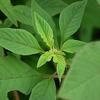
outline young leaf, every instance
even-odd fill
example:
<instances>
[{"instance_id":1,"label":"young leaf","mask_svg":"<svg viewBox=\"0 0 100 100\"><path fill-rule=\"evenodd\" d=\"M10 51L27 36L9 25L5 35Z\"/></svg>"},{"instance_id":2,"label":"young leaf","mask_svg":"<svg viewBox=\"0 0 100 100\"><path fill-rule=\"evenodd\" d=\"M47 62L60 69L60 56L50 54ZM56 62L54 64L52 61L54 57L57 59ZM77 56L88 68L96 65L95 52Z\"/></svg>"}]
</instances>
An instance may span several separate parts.
<instances>
[{"instance_id":1,"label":"young leaf","mask_svg":"<svg viewBox=\"0 0 100 100\"><path fill-rule=\"evenodd\" d=\"M86 43L78 40L69 39L71 40L67 40L63 45L61 49L63 51L70 53L75 53L79 51Z\"/></svg>"},{"instance_id":2,"label":"young leaf","mask_svg":"<svg viewBox=\"0 0 100 100\"><path fill-rule=\"evenodd\" d=\"M15 57L16 56L10 56L12 55L5 57L0 57L0 99L3 100L8 100L7 96L8 92L12 91L17 90L21 92L26 94L27 96L31 91L32 87L34 86L42 79L41 74L35 71L29 66Z\"/></svg>"},{"instance_id":3,"label":"young leaf","mask_svg":"<svg viewBox=\"0 0 100 100\"><path fill-rule=\"evenodd\" d=\"M36 11L40 16L46 20L53 30L55 30L55 25L52 19L52 17L47 13L49 12L47 12L43 9L41 8L37 2L37 0L32 0L31 4L31 8L32 20L33 26L36 31L35 27L36 29L35 25L35 21L34 14Z\"/></svg>"},{"instance_id":4,"label":"young leaf","mask_svg":"<svg viewBox=\"0 0 100 100\"><path fill-rule=\"evenodd\" d=\"M98 100L100 97L100 42L93 42L95 43L91 43L83 47L83 49L78 52L74 58L72 63L71 68L69 71L69 72L66 77L62 85L61 89L59 93L59 97L60 97L70 100Z\"/></svg>"},{"instance_id":5,"label":"young leaf","mask_svg":"<svg viewBox=\"0 0 100 100\"><path fill-rule=\"evenodd\" d=\"M52 51L48 51L46 52L39 57L41 58L39 58L37 66L38 68L45 64L45 63L50 61L51 60L53 56L53 52Z\"/></svg>"},{"instance_id":6,"label":"young leaf","mask_svg":"<svg viewBox=\"0 0 100 100\"><path fill-rule=\"evenodd\" d=\"M54 64L55 62L57 65L57 72L59 80L60 81L61 81L62 75L63 75L65 70L66 64L65 60L63 56L58 54L55 54L53 57Z\"/></svg>"},{"instance_id":7,"label":"young leaf","mask_svg":"<svg viewBox=\"0 0 100 100\"><path fill-rule=\"evenodd\" d=\"M10 21L16 25L17 25L16 17L14 12L13 7L10 1L11 0L0 0L0 10L8 17Z\"/></svg>"},{"instance_id":8,"label":"young leaf","mask_svg":"<svg viewBox=\"0 0 100 100\"><path fill-rule=\"evenodd\" d=\"M41 52L42 52L42 50L39 45L37 41L34 37L35 36L30 35L32 34L26 31L21 29L17 29L5 28L1 28L0 31L0 46L1 46L17 54L22 55L28 55L35 54Z\"/></svg>"},{"instance_id":9,"label":"young leaf","mask_svg":"<svg viewBox=\"0 0 100 100\"><path fill-rule=\"evenodd\" d=\"M42 8L41 8L37 2L37 0L32 0L31 5L31 10L32 18L32 22L35 32L37 30L35 24L34 12L37 12L40 16L46 20L52 29L54 34L54 38L55 42L54 40L55 47L58 47L57 35L56 28L55 24L52 18L48 13L49 12L47 12Z\"/></svg>"},{"instance_id":10,"label":"young leaf","mask_svg":"<svg viewBox=\"0 0 100 100\"><path fill-rule=\"evenodd\" d=\"M40 99L45 100L56 100L56 89L55 84L53 79L46 79L42 81L37 84L33 89L29 100L42 100Z\"/></svg>"},{"instance_id":11,"label":"young leaf","mask_svg":"<svg viewBox=\"0 0 100 100\"><path fill-rule=\"evenodd\" d=\"M40 6L38 2L36 1L38 0L32 0L31 3L31 9L32 19L32 23L35 31L36 31L35 20L34 16L34 12L37 12L40 16L46 20L47 23L48 21L48 23L53 30L54 36L54 38L55 42L54 40L55 47L59 48L58 47L57 35L56 28L56 27L54 22L52 18L48 13L49 12L45 12L47 11L45 10L41 7Z\"/></svg>"},{"instance_id":12,"label":"young leaf","mask_svg":"<svg viewBox=\"0 0 100 100\"><path fill-rule=\"evenodd\" d=\"M37 31L40 35L41 37L47 45L51 48L54 46L53 31L50 26L46 21L46 20L43 19L38 13L34 12L35 23Z\"/></svg>"},{"instance_id":13,"label":"young leaf","mask_svg":"<svg viewBox=\"0 0 100 100\"><path fill-rule=\"evenodd\" d=\"M59 22L61 33L62 42L63 42L76 32L80 26L81 22L84 12L87 1L88 0L82 0L84 1L79 1L72 4L68 6L61 12Z\"/></svg>"}]
</instances>

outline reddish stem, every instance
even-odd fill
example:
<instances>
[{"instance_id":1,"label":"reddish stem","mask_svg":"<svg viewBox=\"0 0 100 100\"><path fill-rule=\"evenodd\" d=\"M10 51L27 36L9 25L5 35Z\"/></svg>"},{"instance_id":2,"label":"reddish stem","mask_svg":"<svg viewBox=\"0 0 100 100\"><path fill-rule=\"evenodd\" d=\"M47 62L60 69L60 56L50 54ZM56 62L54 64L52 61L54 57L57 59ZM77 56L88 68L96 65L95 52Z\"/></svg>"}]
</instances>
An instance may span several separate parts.
<instances>
[{"instance_id":1,"label":"reddish stem","mask_svg":"<svg viewBox=\"0 0 100 100\"><path fill-rule=\"evenodd\" d=\"M17 91L13 91L13 93L15 100L20 100L20 99L19 95Z\"/></svg>"}]
</instances>

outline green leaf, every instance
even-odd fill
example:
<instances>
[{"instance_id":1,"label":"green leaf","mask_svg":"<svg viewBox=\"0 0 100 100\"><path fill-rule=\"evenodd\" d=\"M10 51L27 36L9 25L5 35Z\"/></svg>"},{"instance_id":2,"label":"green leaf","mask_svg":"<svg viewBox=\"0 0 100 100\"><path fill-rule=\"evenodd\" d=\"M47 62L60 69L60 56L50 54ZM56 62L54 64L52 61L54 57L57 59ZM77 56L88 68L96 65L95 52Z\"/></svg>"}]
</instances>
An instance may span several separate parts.
<instances>
[{"instance_id":1,"label":"green leaf","mask_svg":"<svg viewBox=\"0 0 100 100\"><path fill-rule=\"evenodd\" d=\"M0 10L8 17L10 21L16 25L17 25L17 23L15 15L12 4L11 4L10 0L0 0Z\"/></svg>"},{"instance_id":2,"label":"green leaf","mask_svg":"<svg viewBox=\"0 0 100 100\"><path fill-rule=\"evenodd\" d=\"M17 20L22 23L28 25L32 26L32 21L31 12L31 8L24 5L18 5L13 7L15 14Z\"/></svg>"},{"instance_id":3,"label":"green leaf","mask_svg":"<svg viewBox=\"0 0 100 100\"><path fill-rule=\"evenodd\" d=\"M79 51L86 43L78 40L69 39L71 40L67 40L63 45L61 49L63 51L70 53L75 53Z\"/></svg>"},{"instance_id":4,"label":"green leaf","mask_svg":"<svg viewBox=\"0 0 100 100\"><path fill-rule=\"evenodd\" d=\"M66 66L65 58L61 55L57 54L54 54L53 59L54 63L58 64L57 65L57 72L59 80L60 82L62 77L62 76L64 73Z\"/></svg>"},{"instance_id":5,"label":"green leaf","mask_svg":"<svg viewBox=\"0 0 100 100\"><path fill-rule=\"evenodd\" d=\"M34 12L37 12L41 17L45 19L53 30L54 35L54 39L55 41L54 40L55 47L58 47L57 35L56 28L54 27L56 27L54 22L52 18L48 13L49 12L47 12L42 8L41 8L37 2L37 0L32 0L31 4L31 8L32 20L33 25L35 32L36 30L35 23Z\"/></svg>"},{"instance_id":6,"label":"green leaf","mask_svg":"<svg viewBox=\"0 0 100 100\"><path fill-rule=\"evenodd\" d=\"M87 0L82 0L84 1L79 1L72 4L67 7L61 12L59 22L61 33L62 42L63 42L76 32L79 28L81 23L85 8Z\"/></svg>"},{"instance_id":7,"label":"green leaf","mask_svg":"<svg viewBox=\"0 0 100 100\"><path fill-rule=\"evenodd\" d=\"M32 20L33 26L35 30L35 21L33 20L35 20L34 16L34 12L37 12L40 16L46 20L53 30L55 29L55 25L53 21L51 16L43 9L40 7L36 0L32 0L31 4L31 8Z\"/></svg>"},{"instance_id":8,"label":"green leaf","mask_svg":"<svg viewBox=\"0 0 100 100\"><path fill-rule=\"evenodd\" d=\"M39 58L37 66L38 68L42 66L47 62L48 62L52 59L53 55L53 52L52 51L48 51L46 52L39 57L41 58Z\"/></svg>"},{"instance_id":9,"label":"green leaf","mask_svg":"<svg viewBox=\"0 0 100 100\"><path fill-rule=\"evenodd\" d=\"M26 31L21 29L17 29L5 28L0 28L0 46L1 46L17 54L22 55L28 55L35 54L41 52L42 52L42 51L37 41L34 37L35 36L30 35L32 34Z\"/></svg>"},{"instance_id":10,"label":"green leaf","mask_svg":"<svg viewBox=\"0 0 100 100\"><path fill-rule=\"evenodd\" d=\"M3 100L8 100L7 95L8 92L12 91L17 90L27 95L31 92L31 90L33 87L34 86L42 79L41 74L40 74L32 69L31 67L26 64L15 57L10 55L11 56L1 57L0 58L0 99Z\"/></svg>"},{"instance_id":11,"label":"green leaf","mask_svg":"<svg viewBox=\"0 0 100 100\"><path fill-rule=\"evenodd\" d=\"M74 58L70 69L68 74L67 74L65 79L63 83L59 93L59 97L60 97L71 100L98 100L100 97L100 42L94 42L92 43L91 43L83 47L83 49L79 52L78 52Z\"/></svg>"},{"instance_id":12,"label":"green leaf","mask_svg":"<svg viewBox=\"0 0 100 100\"><path fill-rule=\"evenodd\" d=\"M37 0L38 4L45 10L47 11L45 12L47 12L52 16L53 16L61 12L67 5L66 3L65 3L61 0Z\"/></svg>"},{"instance_id":13,"label":"green leaf","mask_svg":"<svg viewBox=\"0 0 100 100\"><path fill-rule=\"evenodd\" d=\"M42 81L37 84L33 89L29 100L42 100L40 99L45 100L56 100L56 89L55 84L53 79L46 79Z\"/></svg>"},{"instance_id":14,"label":"green leaf","mask_svg":"<svg viewBox=\"0 0 100 100\"><path fill-rule=\"evenodd\" d=\"M46 21L46 20L42 18L39 14L35 12L34 15L36 28L38 33L39 33L44 42L51 48L54 46L53 33L53 31L50 26Z\"/></svg>"}]
</instances>

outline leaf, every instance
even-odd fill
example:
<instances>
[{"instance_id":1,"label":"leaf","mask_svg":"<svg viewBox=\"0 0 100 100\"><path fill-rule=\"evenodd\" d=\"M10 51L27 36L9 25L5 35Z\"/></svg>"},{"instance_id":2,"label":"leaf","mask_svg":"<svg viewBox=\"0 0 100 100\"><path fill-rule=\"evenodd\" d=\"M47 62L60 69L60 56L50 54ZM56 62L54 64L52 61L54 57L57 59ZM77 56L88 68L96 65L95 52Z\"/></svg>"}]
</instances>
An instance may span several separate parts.
<instances>
[{"instance_id":1,"label":"leaf","mask_svg":"<svg viewBox=\"0 0 100 100\"><path fill-rule=\"evenodd\" d=\"M37 64L39 57L36 55L31 55L29 56L25 56L21 57L22 60L29 65L34 69L40 73L43 73L44 75L47 74L49 75L54 73L54 69L50 67L48 67L48 64L44 64L42 67L38 68L37 69Z\"/></svg>"},{"instance_id":2,"label":"leaf","mask_svg":"<svg viewBox=\"0 0 100 100\"><path fill-rule=\"evenodd\" d=\"M56 54L53 56L53 60L55 64L56 62L57 66L57 72L59 80L60 82L62 77L62 76L64 73L66 67L66 63L64 57L62 55Z\"/></svg>"},{"instance_id":3,"label":"leaf","mask_svg":"<svg viewBox=\"0 0 100 100\"><path fill-rule=\"evenodd\" d=\"M41 37L47 45L51 48L52 48L54 44L53 35L53 31L50 26L46 21L46 20L43 19L39 14L35 12L34 15L36 28L38 33L39 33Z\"/></svg>"},{"instance_id":4,"label":"leaf","mask_svg":"<svg viewBox=\"0 0 100 100\"><path fill-rule=\"evenodd\" d=\"M100 42L92 42L94 43L87 44L87 45L83 47L83 49L78 52L74 58L70 69L63 83L59 93L59 97L60 97L71 100L98 100L100 97Z\"/></svg>"},{"instance_id":5,"label":"leaf","mask_svg":"<svg viewBox=\"0 0 100 100\"><path fill-rule=\"evenodd\" d=\"M61 12L67 5L66 3L65 3L61 0L37 0L38 4L45 10L47 11L45 12L47 12L52 16L53 16Z\"/></svg>"},{"instance_id":6,"label":"leaf","mask_svg":"<svg viewBox=\"0 0 100 100\"><path fill-rule=\"evenodd\" d=\"M48 13L49 12L47 12L42 8L41 8L37 2L37 0L32 0L31 5L31 9L32 19L32 23L35 31L37 32L36 29L37 31L35 24L34 12L38 13L40 16L46 20L52 29L53 30L54 38L55 41L54 42L56 48L58 46L57 35L56 28L54 27L56 27L54 22L52 18Z\"/></svg>"},{"instance_id":7,"label":"leaf","mask_svg":"<svg viewBox=\"0 0 100 100\"><path fill-rule=\"evenodd\" d=\"M87 6L85 12L82 24L81 29L81 40L87 42L89 42L95 38L93 36L94 28L100 28L100 24L98 20L100 19L100 7L96 1L97 0L88 0Z\"/></svg>"},{"instance_id":8,"label":"leaf","mask_svg":"<svg viewBox=\"0 0 100 100\"><path fill-rule=\"evenodd\" d=\"M17 23L15 15L12 4L11 4L10 0L0 0L0 9L9 19L9 20L17 26Z\"/></svg>"},{"instance_id":9,"label":"leaf","mask_svg":"<svg viewBox=\"0 0 100 100\"><path fill-rule=\"evenodd\" d=\"M31 8L32 20L33 26L35 29L35 23L34 19L35 21L34 15L35 13L34 12L38 13L40 16L46 20L53 30L55 29L55 25L53 21L51 16L43 9L42 9L36 1L37 0L32 0L31 4Z\"/></svg>"},{"instance_id":10,"label":"leaf","mask_svg":"<svg viewBox=\"0 0 100 100\"><path fill-rule=\"evenodd\" d=\"M59 24L61 32L62 42L63 42L76 32L79 28L81 23L85 8L86 4L86 1L88 0L82 0L84 1L79 1L72 4L67 7L62 11L60 15Z\"/></svg>"},{"instance_id":11,"label":"leaf","mask_svg":"<svg viewBox=\"0 0 100 100\"><path fill-rule=\"evenodd\" d=\"M52 59L53 55L53 52L52 51L48 51L46 52L39 57L41 58L39 58L37 66L38 68L42 66L47 62L48 62Z\"/></svg>"},{"instance_id":12,"label":"leaf","mask_svg":"<svg viewBox=\"0 0 100 100\"><path fill-rule=\"evenodd\" d=\"M32 21L31 12L31 8L24 5L18 5L13 7L15 14L17 20L22 23L28 25L32 26Z\"/></svg>"},{"instance_id":13,"label":"leaf","mask_svg":"<svg viewBox=\"0 0 100 100\"><path fill-rule=\"evenodd\" d=\"M21 29L17 29L5 28L0 28L0 46L1 46L17 54L22 55L28 55L35 54L41 52L42 52L42 50L39 45L37 41L34 37L35 36L30 35L32 34L26 31Z\"/></svg>"},{"instance_id":14,"label":"leaf","mask_svg":"<svg viewBox=\"0 0 100 100\"><path fill-rule=\"evenodd\" d=\"M63 51L70 53L75 53L79 51L86 43L78 40L69 39L71 40L67 40L63 45L61 49Z\"/></svg>"},{"instance_id":15,"label":"leaf","mask_svg":"<svg viewBox=\"0 0 100 100\"><path fill-rule=\"evenodd\" d=\"M7 95L8 92L12 91L17 90L27 95L31 92L32 87L36 85L40 80L42 80L41 74L40 74L32 69L32 68L23 62L18 59L14 56L10 55L11 56L1 57L0 58L0 99L4 100L8 100Z\"/></svg>"},{"instance_id":16,"label":"leaf","mask_svg":"<svg viewBox=\"0 0 100 100\"><path fill-rule=\"evenodd\" d=\"M42 81L37 84L33 89L29 100L42 100L40 99L45 100L56 100L56 89L55 84L53 79L46 79Z\"/></svg>"}]
</instances>

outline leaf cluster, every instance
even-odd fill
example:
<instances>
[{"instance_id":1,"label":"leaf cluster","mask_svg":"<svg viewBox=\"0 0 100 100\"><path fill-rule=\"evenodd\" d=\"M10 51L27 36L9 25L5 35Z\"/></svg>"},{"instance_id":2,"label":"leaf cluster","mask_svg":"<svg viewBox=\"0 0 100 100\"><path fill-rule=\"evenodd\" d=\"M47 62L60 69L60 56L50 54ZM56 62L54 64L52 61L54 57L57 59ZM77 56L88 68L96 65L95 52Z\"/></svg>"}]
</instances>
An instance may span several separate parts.
<instances>
[{"instance_id":1,"label":"leaf cluster","mask_svg":"<svg viewBox=\"0 0 100 100\"><path fill-rule=\"evenodd\" d=\"M24 5L12 5L11 0L0 0L0 9L3 14L7 17L4 21L1 19L0 26L0 90L0 96L1 100L8 100L7 94L11 91L19 91L24 94L29 95L29 100L55 100L59 98L73 100L98 100L100 91L100 67L100 63L99 65L100 59L100 42L95 42L87 44L86 42L81 41L77 39L77 40L72 37L80 28L85 11L87 4L88 0L77 1L68 5L64 1L60 0L26 0ZM58 83L60 84L60 89L56 89L57 85L55 79L59 79ZM58 95L55 94L57 90ZM61 86L62 79L63 82Z\"/></svg>"}]
</instances>

